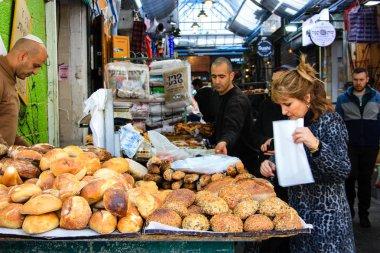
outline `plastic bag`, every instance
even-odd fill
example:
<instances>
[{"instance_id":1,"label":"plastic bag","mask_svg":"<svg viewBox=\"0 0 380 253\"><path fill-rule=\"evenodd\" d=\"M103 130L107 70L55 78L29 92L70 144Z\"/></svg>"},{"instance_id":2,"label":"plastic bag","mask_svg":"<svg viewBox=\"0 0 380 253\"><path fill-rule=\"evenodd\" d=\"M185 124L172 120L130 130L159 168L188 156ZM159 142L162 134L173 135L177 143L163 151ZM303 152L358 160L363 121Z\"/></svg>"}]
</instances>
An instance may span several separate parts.
<instances>
[{"instance_id":1,"label":"plastic bag","mask_svg":"<svg viewBox=\"0 0 380 253\"><path fill-rule=\"evenodd\" d=\"M233 157L224 155L209 155L209 156L190 158L185 159L176 161L171 164L171 168L175 170L179 170L191 173L208 174L221 173L226 171L229 166L234 165L239 161L240 161L237 157Z\"/></svg>"},{"instance_id":2,"label":"plastic bag","mask_svg":"<svg viewBox=\"0 0 380 253\"><path fill-rule=\"evenodd\" d=\"M131 124L128 124L124 126L119 130L120 134L120 147L124 154L131 158L135 155L139 147L140 146L144 139L133 127Z\"/></svg>"},{"instance_id":3,"label":"plastic bag","mask_svg":"<svg viewBox=\"0 0 380 253\"><path fill-rule=\"evenodd\" d=\"M113 92L113 97L128 98L146 98L150 94L149 87L149 71L148 67L144 64L135 64L128 62L117 62L115 63L108 63L105 68L105 80L107 87L111 88Z\"/></svg>"},{"instance_id":4,"label":"plastic bag","mask_svg":"<svg viewBox=\"0 0 380 253\"><path fill-rule=\"evenodd\" d=\"M148 135L151 142L155 150L155 155L159 157L161 159L166 159L172 161L174 161L184 159L191 157L191 155L184 150L181 149L176 146L169 141L166 137L159 133L155 131L148 131Z\"/></svg>"}]
</instances>

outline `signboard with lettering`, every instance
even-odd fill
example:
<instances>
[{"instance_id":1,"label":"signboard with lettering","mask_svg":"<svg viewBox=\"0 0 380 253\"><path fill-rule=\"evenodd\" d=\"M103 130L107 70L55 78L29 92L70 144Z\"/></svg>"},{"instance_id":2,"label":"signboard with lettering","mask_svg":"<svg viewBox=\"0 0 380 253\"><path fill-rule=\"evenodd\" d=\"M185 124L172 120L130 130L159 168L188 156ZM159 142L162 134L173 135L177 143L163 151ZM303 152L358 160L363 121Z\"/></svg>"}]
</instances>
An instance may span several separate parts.
<instances>
[{"instance_id":1,"label":"signboard with lettering","mask_svg":"<svg viewBox=\"0 0 380 253\"><path fill-rule=\"evenodd\" d=\"M323 47L331 45L335 39L336 35L336 33L335 29L333 25L327 21L319 21L311 28L310 33L310 37L313 43L321 47Z\"/></svg>"},{"instance_id":2,"label":"signboard with lettering","mask_svg":"<svg viewBox=\"0 0 380 253\"><path fill-rule=\"evenodd\" d=\"M12 48L17 40L28 34L30 34L31 30L31 17L25 0L16 0L15 2L14 15L12 27L11 41L10 48ZM28 98L28 82L27 78L24 80L17 79L17 83L16 86L20 97L25 104L27 104Z\"/></svg>"},{"instance_id":3,"label":"signboard with lettering","mask_svg":"<svg viewBox=\"0 0 380 253\"><path fill-rule=\"evenodd\" d=\"M257 52L260 56L265 57L270 56L272 53L272 43L267 40L262 40L258 42L257 47Z\"/></svg>"}]
</instances>

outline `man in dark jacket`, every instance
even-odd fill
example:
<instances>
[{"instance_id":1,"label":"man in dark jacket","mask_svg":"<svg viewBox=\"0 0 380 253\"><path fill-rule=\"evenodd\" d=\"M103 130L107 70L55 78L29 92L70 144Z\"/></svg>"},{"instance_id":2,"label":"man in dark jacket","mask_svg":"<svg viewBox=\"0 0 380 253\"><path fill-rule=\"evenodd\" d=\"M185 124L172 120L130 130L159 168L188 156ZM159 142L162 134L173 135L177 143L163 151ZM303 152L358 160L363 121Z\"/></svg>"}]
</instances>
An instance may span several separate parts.
<instances>
[{"instance_id":1,"label":"man in dark jacket","mask_svg":"<svg viewBox=\"0 0 380 253\"><path fill-rule=\"evenodd\" d=\"M39 69L45 62L47 58L47 52L43 42L37 37L32 35L28 35L18 40L10 51L6 56L0 56L0 139L0 144L8 147L12 145L23 145L28 146L28 143L17 133L18 119L20 104L16 87L16 78L24 79L29 76L37 74Z\"/></svg>"},{"instance_id":2,"label":"man in dark jacket","mask_svg":"<svg viewBox=\"0 0 380 253\"><path fill-rule=\"evenodd\" d=\"M249 98L241 92L239 88L233 85L232 81L234 77L234 73L232 70L232 66L228 59L223 57L219 57L212 63L211 70L212 81L215 89L218 93L220 97L220 103L218 112L216 117L215 130L215 135L217 144L215 148L215 153L235 156L241 159L241 160L248 170L252 172L255 166L257 166L257 155L251 143L251 133L253 121Z\"/></svg>"},{"instance_id":3,"label":"man in dark jacket","mask_svg":"<svg viewBox=\"0 0 380 253\"><path fill-rule=\"evenodd\" d=\"M360 227L370 227L371 224L368 218L371 199L371 177L374 170L377 155L379 151L380 127L380 93L368 86L369 77L366 69L362 68L355 68L352 76L353 86L349 88L346 92L338 97L336 106L336 110L343 118L346 124L349 136L348 152L352 167L350 175L346 182L346 192L351 211L352 218L355 214L354 209L354 202L356 194L355 189L355 182L358 181L358 190L357 194L359 202L358 204L360 223Z\"/></svg>"},{"instance_id":4,"label":"man in dark jacket","mask_svg":"<svg viewBox=\"0 0 380 253\"><path fill-rule=\"evenodd\" d=\"M201 79L198 78L193 80L192 84L197 93L194 97L198 104L200 112L202 113L203 119L206 122L212 123L215 121L215 117L218 110L219 104L219 97L216 91L211 87L204 84Z\"/></svg>"}]
</instances>

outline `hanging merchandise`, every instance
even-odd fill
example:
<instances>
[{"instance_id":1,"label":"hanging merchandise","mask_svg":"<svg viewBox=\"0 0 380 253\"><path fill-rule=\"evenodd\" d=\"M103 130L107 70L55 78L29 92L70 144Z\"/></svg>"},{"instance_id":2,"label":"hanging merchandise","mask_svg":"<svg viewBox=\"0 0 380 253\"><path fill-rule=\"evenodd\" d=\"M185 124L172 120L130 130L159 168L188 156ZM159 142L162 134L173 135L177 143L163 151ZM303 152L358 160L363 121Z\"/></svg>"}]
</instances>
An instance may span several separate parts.
<instances>
[{"instance_id":1,"label":"hanging merchandise","mask_svg":"<svg viewBox=\"0 0 380 253\"><path fill-rule=\"evenodd\" d=\"M170 58L174 58L174 38L173 36L169 36L168 40L169 52L169 56Z\"/></svg>"},{"instance_id":2,"label":"hanging merchandise","mask_svg":"<svg viewBox=\"0 0 380 253\"><path fill-rule=\"evenodd\" d=\"M348 42L360 42L367 43L376 42L380 42L380 36L379 31L377 25L377 11L376 6L357 6L352 8L348 15Z\"/></svg>"},{"instance_id":3,"label":"hanging merchandise","mask_svg":"<svg viewBox=\"0 0 380 253\"><path fill-rule=\"evenodd\" d=\"M112 89L113 96L121 98L145 98L150 94L149 87L149 70L147 65L143 64L135 64L128 62L117 62L113 63L108 63L105 68L105 82L107 87Z\"/></svg>"},{"instance_id":4,"label":"hanging merchandise","mask_svg":"<svg viewBox=\"0 0 380 253\"><path fill-rule=\"evenodd\" d=\"M133 23L132 41L131 46L131 50L135 52L142 52L143 42L145 45L146 28L145 24L143 21L139 20L135 20Z\"/></svg>"},{"instance_id":5,"label":"hanging merchandise","mask_svg":"<svg viewBox=\"0 0 380 253\"><path fill-rule=\"evenodd\" d=\"M170 68L163 71L163 76L165 88L165 105L170 108L175 108L189 106L192 102L191 98L192 98L190 86L191 74L190 64L186 61L187 62L181 62L181 64L177 64Z\"/></svg>"}]
</instances>

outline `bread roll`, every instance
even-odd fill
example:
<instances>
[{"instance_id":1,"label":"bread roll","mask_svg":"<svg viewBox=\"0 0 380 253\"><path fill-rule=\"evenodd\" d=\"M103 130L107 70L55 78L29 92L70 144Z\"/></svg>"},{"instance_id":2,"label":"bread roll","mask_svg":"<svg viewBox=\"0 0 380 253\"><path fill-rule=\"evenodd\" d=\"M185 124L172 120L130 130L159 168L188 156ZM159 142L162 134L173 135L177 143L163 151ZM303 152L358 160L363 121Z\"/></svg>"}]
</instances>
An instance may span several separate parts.
<instances>
[{"instance_id":1,"label":"bread roll","mask_svg":"<svg viewBox=\"0 0 380 253\"><path fill-rule=\"evenodd\" d=\"M271 219L264 215L260 214L256 214L247 218L245 222L244 223L244 231L249 232L259 232L264 231L273 230L273 223L271 220Z\"/></svg>"},{"instance_id":2,"label":"bread roll","mask_svg":"<svg viewBox=\"0 0 380 253\"><path fill-rule=\"evenodd\" d=\"M24 149L10 150L8 152L8 156L14 159L26 160L29 161L34 162L38 162L41 160L42 156L39 152L32 150L28 149L25 147Z\"/></svg>"},{"instance_id":3,"label":"bread roll","mask_svg":"<svg viewBox=\"0 0 380 253\"><path fill-rule=\"evenodd\" d=\"M55 148L55 147L47 143L37 143L39 144L35 144L30 147L30 149L34 150L42 154L44 154L51 150Z\"/></svg>"},{"instance_id":4,"label":"bread roll","mask_svg":"<svg viewBox=\"0 0 380 253\"><path fill-rule=\"evenodd\" d=\"M152 213L162 205L162 203L159 199L154 197L153 195L141 188L134 188L128 191L128 192L131 203L137 207L139 212L144 219L145 217L145 219Z\"/></svg>"},{"instance_id":5,"label":"bread roll","mask_svg":"<svg viewBox=\"0 0 380 253\"><path fill-rule=\"evenodd\" d=\"M169 189L165 189L167 190L160 190L156 193L153 194L153 196L158 197L162 203L164 203L169 193L173 191Z\"/></svg>"},{"instance_id":6,"label":"bread roll","mask_svg":"<svg viewBox=\"0 0 380 253\"><path fill-rule=\"evenodd\" d=\"M276 230L289 230L302 229L303 225L297 213L297 211L292 208L290 208L290 210L285 212L276 214L275 219L274 217L273 222L275 229Z\"/></svg>"},{"instance_id":7,"label":"bread roll","mask_svg":"<svg viewBox=\"0 0 380 253\"><path fill-rule=\"evenodd\" d=\"M80 193L80 197L81 196L87 200L90 205L102 200L104 192L109 188L109 183L108 185L107 179L99 178L90 182L86 185L83 188Z\"/></svg>"},{"instance_id":8,"label":"bread roll","mask_svg":"<svg viewBox=\"0 0 380 253\"><path fill-rule=\"evenodd\" d=\"M3 184L7 186L12 186L22 184L23 182L18 173L15 167L7 167L4 171L4 173L1 179Z\"/></svg>"},{"instance_id":9,"label":"bread roll","mask_svg":"<svg viewBox=\"0 0 380 253\"><path fill-rule=\"evenodd\" d=\"M121 173L119 173L113 170L106 168L102 168L100 169L95 172L94 172L93 176L96 178L106 178L104 179L108 178L116 176L117 176Z\"/></svg>"},{"instance_id":10,"label":"bread roll","mask_svg":"<svg viewBox=\"0 0 380 253\"><path fill-rule=\"evenodd\" d=\"M86 175L93 175L96 171L100 169L101 167L100 159L94 153L88 152L83 152L79 154L78 157L83 163L86 170Z\"/></svg>"},{"instance_id":11,"label":"bread roll","mask_svg":"<svg viewBox=\"0 0 380 253\"><path fill-rule=\"evenodd\" d=\"M177 190L181 188L183 184L183 180L180 180L172 182L171 187L173 190Z\"/></svg>"},{"instance_id":12,"label":"bread roll","mask_svg":"<svg viewBox=\"0 0 380 253\"><path fill-rule=\"evenodd\" d=\"M174 211L178 214L179 214L181 218L183 218L189 215L189 212L186 206L179 202L166 202L168 203L164 203L164 204L161 208L169 209Z\"/></svg>"},{"instance_id":13,"label":"bread roll","mask_svg":"<svg viewBox=\"0 0 380 253\"><path fill-rule=\"evenodd\" d=\"M67 229L78 230L86 228L87 225L90 219L92 214L91 209L87 201L82 197L78 196L74 196L69 198L63 203L61 212L60 227Z\"/></svg>"},{"instance_id":14,"label":"bread roll","mask_svg":"<svg viewBox=\"0 0 380 253\"><path fill-rule=\"evenodd\" d=\"M185 183L189 184L193 183L199 179L199 174L187 174L184 178L184 183L187 184Z\"/></svg>"},{"instance_id":15,"label":"bread roll","mask_svg":"<svg viewBox=\"0 0 380 253\"><path fill-rule=\"evenodd\" d=\"M16 228L21 228L25 216L21 213L21 208L22 210L23 205L18 203L12 203L10 204L5 206L4 208L0 209L0 227L18 229Z\"/></svg>"},{"instance_id":16,"label":"bread roll","mask_svg":"<svg viewBox=\"0 0 380 253\"><path fill-rule=\"evenodd\" d=\"M30 215L26 216L22 226L23 231L26 233L30 234L34 234L43 233L54 229L58 227L59 225L59 221L58 217L55 212L51 212L49 213L38 215Z\"/></svg>"},{"instance_id":17,"label":"bread roll","mask_svg":"<svg viewBox=\"0 0 380 253\"><path fill-rule=\"evenodd\" d=\"M68 198L72 196L77 195L79 194L82 188L82 186L79 180L73 175L68 173L64 173L57 176L55 180L53 185L54 189L55 189L59 190L60 198L63 201Z\"/></svg>"},{"instance_id":18,"label":"bread roll","mask_svg":"<svg viewBox=\"0 0 380 253\"><path fill-rule=\"evenodd\" d=\"M195 213L193 214L202 214L201 207L197 205L192 205L188 208L189 214Z\"/></svg>"},{"instance_id":19,"label":"bread roll","mask_svg":"<svg viewBox=\"0 0 380 253\"><path fill-rule=\"evenodd\" d=\"M173 171L172 178L174 180L179 180L183 179L186 175L186 173L182 171L175 171L174 173Z\"/></svg>"},{"instance_id":20,"label":"bread roll","mask_svg":"<svg viewBox=\"0 0 380 253\"><path fill-rule=\"evenodd\" d=\"M245 173L247 172L245 168L243 163L240 161L238 161L235 165L236 169L239 174Z\"/></svg>"},{"instance_id":21,"label":"bread roll","mask_svg":"<svg viewBox=\"0 0 380 253\"><path fill-rule=\"evenodd\" d=\"M129 169L129 164L127 160L123 158L111 158L111 159L107 161L102 164L102 168L107 168L115 171L119 173L124 173L128 171Z\"/></svg>"},{"instance_id":22,"label":"bread roll","mask_svg":"<svg viewBox=\"0 0 380 253\"><path fill-rule=\"evenodd\" d=\"M112 214L108 211L104 210L100 210L92 214L92 215L89 221L89 227L93 230L101 234L107 234L111 233L116 229L117 223L117 218Z\"/></svg>"},{"instance_id":23,"label":"bread roll","mask_svg":"<svg viewBox=\"0 0 380 253\"><path fill-rule=\"evenodd\" d=\"M259 208L259 202L251 199L246 199L248 200L244 200L239 203L238 203L234 209L234 214L238 216L240 219L244 220L250 216L251 216L257 212Z\"/></svg>"},{"instance_id":24,"label":"bread roll","mask_svg":"<svg viewBox=\"0 0 380 253\"><path fill-rule=\"evenodd\" d=\"M85 146L87 147L83 148L84 151L89 152L95 153L99 158L102 161L106 161L110 159L111 159L112 155L111 153L106 150L107 149L91 146Z\"/></svg>"},{"instance_id":25,"label":"bread roll","mask_svg":"<svg viewBox=\"0 0 380 253\"><path fill-rule=\"evenodd\" d=\"M61 174L68 173L75 175L85 168L83 162L79 158L67 157L66 158L62 158L51 162L50 166L50 170L52 171L55 176L57 176ZM84 173L80 179L83 178L86 172L84 170Z\"/></svg>"},{"instance_id":26,"label":"bread roll","mask_svg":"<svg viewBox=\"0 0 380 253\"><path fill-rule=\"evenodd\" d=\"M41 173L38 180L36 184L38 186L43 190L49 189L53 188L53 186L55 178L54 174L50 170L46 170Z\"/></svg>"},{"instance_id":27,"label":"bread roll","mask_svg":"<svg viewBox=\"0 0 380 253\"><path fill-rule=\"evenodd\" d=\"M174 227L181 228L182 223L182 219L181 218L175 211L168 209L157 209L147 218L147 222L148 224L153 221L170 226Z\"/></svg>"},{"instance_id":28,"label":"bread roll","mask_svg":"<svg viewBox=\"0 0 380 253\"><path fill-rule=\"evenodd\" d=\"M223 188L219 193L219 197L220 197L224 200L225 200L228 205L228 206L232 211L236 206L236 205L244 199L250 198L250 193L242 188L243 187L233 184L232 184Z\"/></svg>"},{"instance_id":29,"label":"bread roll","mask_svg":"<svg viewBox=\"0 0 380 253\"><path fill-rule=\"evenodd\" d=\"M229 185L235 182L234 178L228 177L226 177L221 180L216 181L212 182L211 182L204 187L204 190L210 191L211 192L217 194L225 187L228 185Z\"/></svg>"},{"instance_id":30,"label":"bread roll","mask_svg":"<svg viewBox=\"0 0 380 253\"><path fill-rule=\"evenodd\" d=\"M165 203L171 202L175 202L180 203L187 207L188 207L193 204L193 203L195 200L195 193L192 191L188 189L176 189L178 190L173 190L173 191L169 193L166 199Z\"/></svg>"},{"instance_id":31,"label":"bread roll","mask_svg":"<svg viewBox=\"0 0 380 253\"><path fill-rule=\"evenodd\" d=\"M66 146L66 147L62 149L65 151L69 154L70 157L77 157L82 153L84 152L80 147L71 145L70 146Z\"/></svg>"},{"instance_id":32,"label":"bread roll","mask_svg":"<svg viewBox=\"0 0 380 253\"><path fill-rule=\"evenodd\" d=\"M132 206L132 210L128 212L126 216L119 219L117 226L118 231L122 233L135 233L141 231L143 224L143 220L136 208L137 207Z\"/></svg>"},{"instance_id":33,"label":"bread roll","mask_svg":"<svg viewBox=\"0 0 380 253\"><path fill-rule=\"evenodd\" d=\"M185 229L194 230L205 231L209 230L210 225L208 219L204 216L205 215L192 213L183 219L182 224L182 228Z\"/></svg>"},{"instance_id":34,"label":"bread roll","mask_svg":"<svg viewBox=\"0 0 380 253\"><path fill-rule=\"evenodd\" d=\"M172 169L167 169L169 170L165 170L163 174L163 178L167 181L169 181L169 182L173 180L172 177L172 176L174 172Z\"/></svg>"},{"instance_id":35,"label":"bread roll","mask_svg":"<svg viewBox=\"0 0 380 253\"><path fill-rule=\"evenodd\" d=\"M210 220L211 227L213 231L218 232L225 232L229 233L236 232L243 232L243 223L241 219L233 214L224 213L222 214L218 214L212 217Z\"/></svg>"},{"instance_id":36,"label":"bread roll","mask_svg":"<svg viewBox=\"0 0 380 253\"><path fill-rule=\"evenodd\" d=\"M127 184L129 184L131 187L128 188L133 188L135 184L135 180L131 175L127 173L123 173L122 175L124 178Z\"/></svg>"},{"instance_id":37,"label":"bread roll","mask_svg":"<svg viewBox=\"0 0 380 253\"><path fill-rule=\"evenodd\" d=\"M202 175L201 175L199 179L199 183L201 187L205 187L207 185L211 182L211 176L206 174Z\"/></svg>"},{"instance_id":38,"label":"bread roll","mask_svg":"<svg viewBox=\"0 0 380 253\"><path fill-rule=\"evenodd\" d=\"M45 154L43 156L41 159L40 164L40 169L44 171L45 170L49 169L52 163L57 160L64 158L68 158L69 156L69 154L65 151L62 149L57 148L49 151Z\"/></svg>"},{"instance_id":39,"label":"bread roll","mask_svg":"<svg viewBox=\"0 0 380 253\"><path fill-rule=\"evenodd\" d=\"M114 189L110 188L105 191L103 196L103 200L105 208L108 211L114 215L118 217L123 217L127 214L128 208L128 196L127 192L124 191L119 189Z\"/></svg>"},{"instance_id":40,"label":"bread roll","mask_svg":"<svg viewBox=\"0 0 380 253\"><path fill-rule=\"evenodd\" d=\"M216 173L212 175L211 176L211 181L213 182L221 180L227 176L221 173Z\"/></svg>"},{"instance_id":41,"label":"bread roll","mask_svg":"<svg viewBox=\"0 0 380 253\"><path fill-rule=\"evenodd\" d=\"M6 206L10 204L11 204L12 201L11 200L10 196L6 196L2 195L4 196L0 196L0 210L4 208Z\"/></svg>"},{"instance_id":42,"label":"bread roll","mask_svg":"<svg viewBox=\"0 0 380 253\"><path fill-rule=\"evenodd\" d=\"M142 179L144 175L148 173L147 168L142 165L139 163L131 159L126 158L129 164L129 168L128 172L135 178L139 180L140 179Z\"/></svg>"},{"instance_id":43,"label":"bread roll","mask_svg":"<svg viewBox=\"0 0 380 253\"><path fill-rule=\"evenodd\" d=\"M34 165L30 162L29 161L6 158L2 158L0 162L2 165L2 170L4 174L4 170L8 167L14 167L17 171L20 176L20 177L29 179L30 178L37 178L40 174L40 170Z\"/></svg>"},{"instance_id":44,"label":"bread roll","mask_svg":"<svg viewBox=\"0 0 380 253\"><path fill-rule=\"evenodd\" d=\"M157 183L158 184L160 184L163 180L162 176L158 174L153 174L147 173L149 174L145 174L143 178L144 181L153 181Z\"/></svg>"},{"instance_id":45,"label":"bread roll","mask_svg":"<svg viewBox=\"0 0 380 253\"><path fill-rule=\"evenodd\" d=\"M25 179L24 184L32 184L36 185L38 181L38 178L31 178L26 180Z\"/></svg>"},{"instance_id":46,"label":"bread roll","mask_svg":"<svg viewBox=\"0 0 380 253\"><path fill-rule=\"evenodd\" d=\"M273 197L265 200L260 203L259 213L263 214L270 217L275 217L277 214L289 211L290 209L289 205L285 202L281 200L281 199L277 197Z\"/></svg>"},{"instance_id":47,"label":"bread roll","mask_svg":"<svg viewBox=\"0 0 380 253\"><path fill-rule=\"evenodd\" d=\"M161 170L159 169L161 168L155 165L150 165L152 166L148 167L148 173L153 174L160 174Z\"/></svg>"},{"instance_id":48,"label":"bread roll","mask_svg":"<svg viewBox=\"0 0 380 253\"><path fill-rule=\"evenodd\" d=\"M267 180L261 179L263 180L257 180L256 178L252 178L250 179L241 179L236 181L236 185L243 191L249 193L252 199L256 200L260 202L262 201L276 196L276 194L274 190L274 188Z\"/></svg>"},{"instance_id":49,"label":"bread roll","mask_svg":"<svg viewBox=\"0 0 380 253\"><path fill-rule=\"evenodd\" d=\"M11 198L13 202L22 203L26 202L28 200L34 195L39 193L42 192L41 188L36 185L32 184L21 184L23 185L18 185L13 187L9 192Z\"/></svg>"},{"instance_id":50,"label":"bread roll","mask_svg":"<svg viewBox=\"0 0 380 253\"><path fill-rule=\"evenodd\" d=\"M152 194L157 193L158 191L158 187L156 183L152 181L138 181L135 183L135 187L138 188L142 188L146 191Z\"/></svg>"},{"instance_id":51,"label":"bread roll","mask_svg":"<svg viewBox=\"0 0 380 253\"><path fill-rule=\"evenodd\" d=\"M216 197L217 199L211 201L207 201L203 202L200 206L202 211L202 213L210 215L215 215L229 212L229 209L227 203L222 199L218 197Z\"/></svg>"},{"instance_id":52,"label":"bread roll","mask_svg":"<svg viewBox=\"0 0 380 253\"><path fill-rule=\"evenodd\" d=\"M227 174L228 176L235 177L237 175L237 171L235 167L233 166L228 166L227 169Z\"/></svg>"},{"instance_id":53,"label":"bread roll","mask_svg":"<svg viewBox=\"0 0 380 253\"><path fill-rule=\"evenodd\" d=\"M58 198L57 197L50 194L41 194L39 195L34 197L27 201L22 207L21 213L23 214L38 215L56 211L62 208L62 201Z\"/></svg>"}]
</instances>

